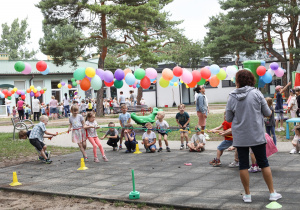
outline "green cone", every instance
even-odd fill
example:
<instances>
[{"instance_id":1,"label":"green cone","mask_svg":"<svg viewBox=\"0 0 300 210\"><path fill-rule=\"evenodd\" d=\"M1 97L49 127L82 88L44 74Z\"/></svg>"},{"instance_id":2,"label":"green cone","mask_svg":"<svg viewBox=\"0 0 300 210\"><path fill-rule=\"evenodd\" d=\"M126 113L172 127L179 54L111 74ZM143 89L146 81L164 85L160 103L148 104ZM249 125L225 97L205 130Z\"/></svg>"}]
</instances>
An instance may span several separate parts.
<instances>
[{"instance_id":1,"label":"green cone","mask_svg":"<svg viewBox=\"0 0 300 210\"><path fill-rule=\"evenodd\" d=\"M278 209L282 208L282 205L281 205L275 201L272 202L267 205L266 204L266 208L271 209Z\"/></svg>"}]
</instances>

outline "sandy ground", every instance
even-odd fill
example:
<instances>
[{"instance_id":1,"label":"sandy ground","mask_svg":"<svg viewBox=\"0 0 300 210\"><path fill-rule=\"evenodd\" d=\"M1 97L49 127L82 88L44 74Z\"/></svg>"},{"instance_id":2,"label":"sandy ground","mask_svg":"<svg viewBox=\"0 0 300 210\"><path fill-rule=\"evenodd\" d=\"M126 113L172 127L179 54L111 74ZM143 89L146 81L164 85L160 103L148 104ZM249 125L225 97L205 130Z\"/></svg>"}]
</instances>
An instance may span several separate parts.
<instances>
[{"instance_id":1,"label":"sandy ground","mask_svg":"<svg viewBox=\"0 0 300 210\"><path fill-rule=\"evenodd\" d=\"M141 206L139 206L122 203L118 202L116 203L112 203L104 201L102 202L89 199L73 198L57 196L38 195L34 194L20 193L14 192L0 191L0 209L3 210L29 209L40 210L40 209L47 210L66 210L70 209L74 210L91 209L111 210L118 209L116 210L129 209L156 209L151 207L147 207L137 208Z\"/></svg>"}]
</instances>

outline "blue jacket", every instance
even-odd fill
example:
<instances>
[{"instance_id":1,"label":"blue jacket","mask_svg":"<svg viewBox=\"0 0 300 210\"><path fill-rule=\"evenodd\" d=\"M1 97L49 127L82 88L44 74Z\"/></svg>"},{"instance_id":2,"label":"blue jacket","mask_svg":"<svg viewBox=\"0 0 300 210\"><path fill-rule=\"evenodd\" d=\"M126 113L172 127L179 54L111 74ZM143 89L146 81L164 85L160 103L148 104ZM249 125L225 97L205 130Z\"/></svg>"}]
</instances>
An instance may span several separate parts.
<instances>
[{"instance_id":1,"label":"blue jacket","mask_svg":"<svg viewBox=\"0 0 300 210\"><path fill-rule=\"evenodd\" d=\"M196 111L201 111L199 112L206 114L207 116L207 112L208 108L207 105L206 98L202 93L198 93L198 95L196 103Z\"/></svg>"}]
</instances>

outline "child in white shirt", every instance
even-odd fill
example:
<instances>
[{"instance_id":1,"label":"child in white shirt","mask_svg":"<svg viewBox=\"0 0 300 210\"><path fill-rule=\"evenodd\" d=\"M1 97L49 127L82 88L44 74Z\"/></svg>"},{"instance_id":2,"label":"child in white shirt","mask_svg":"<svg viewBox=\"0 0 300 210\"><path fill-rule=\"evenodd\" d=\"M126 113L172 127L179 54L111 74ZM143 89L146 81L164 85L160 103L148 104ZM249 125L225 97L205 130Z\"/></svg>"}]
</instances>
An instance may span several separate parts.
<instances>
[{"instance_id":1,"label":"child in white shirt","mask_svg":"<svg viewBox=\"0 0 300 210\"><path fill-rule=\"evenodd\" d=\"M296 125L298 126L295 126L295 135L293 140L292 141L293 148L290 152L290 154L294 154L299 153L300 155L300 125Z\"/></svg>"},{"instance_id":2,"label":"child in white shirt","mask_svg":"<svg viewBox=\"0 0 300 210\"><path fill-rule=\"evenodd\" d=\"M201 152L205 150L206 138L205 140L204 130L199 130L201 129L197 126L195 126L196 134L193 135L191 139L191 141L192 142L188 143L188 147L190 148L190 152Z\"/></svg>"}]
</instances>

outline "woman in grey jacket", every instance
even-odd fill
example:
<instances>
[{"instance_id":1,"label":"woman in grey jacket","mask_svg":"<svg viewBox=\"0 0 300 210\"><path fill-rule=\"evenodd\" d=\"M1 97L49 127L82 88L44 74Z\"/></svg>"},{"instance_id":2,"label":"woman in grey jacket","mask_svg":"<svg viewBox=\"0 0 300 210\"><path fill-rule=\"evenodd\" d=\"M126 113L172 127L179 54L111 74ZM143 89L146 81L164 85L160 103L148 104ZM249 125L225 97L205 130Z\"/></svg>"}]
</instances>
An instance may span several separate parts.
<instances>
[{"instance_id":1,"label":"woman in grey jacket","mask_svg":"<svg viewBox=\"0 0 300 210\"><path fill-rule=\"evenodd\" d=\"M205 94L205 88L202 84L202 86L198 86L193 90L198 93L196 101L196 108L198 119L198 125L201 126L201 130L205 130L206 124L206 120L208 112L208 105L207 100Z\"/></svg>"},{"instance_id":2,"label":"woman in grey jacket","mask_svg":"<svg viewBox=\"0 0 300 210\"><path fill-rule=\"evenodd\" d=\"M259 90L254 88L255 82L254 74L247 70L239 70L236 75L236 84L237 88L230 93L226 108L226 121L232 122L233 146L237 148L239 160L240 178L245 190L245 194L243 197L244 202L252 202L249 186L249 174L248 170L249 166L249 147L251 147L257 161L257 163L262 170L264 179L269 189L270 195L269 200L275 201L281 198L282 196L274 190L271 170L266 155L266 143L264 125L264 116L268 117L271 115L271 111L268 106L267 103L262 94Z\"/></svg>"}]
</instances>

